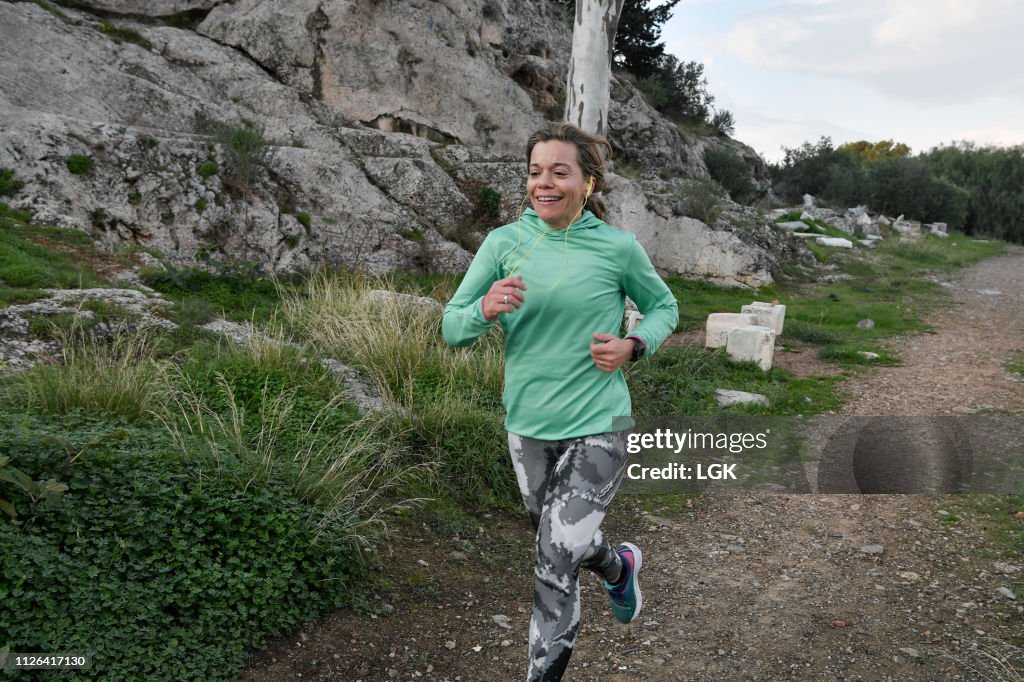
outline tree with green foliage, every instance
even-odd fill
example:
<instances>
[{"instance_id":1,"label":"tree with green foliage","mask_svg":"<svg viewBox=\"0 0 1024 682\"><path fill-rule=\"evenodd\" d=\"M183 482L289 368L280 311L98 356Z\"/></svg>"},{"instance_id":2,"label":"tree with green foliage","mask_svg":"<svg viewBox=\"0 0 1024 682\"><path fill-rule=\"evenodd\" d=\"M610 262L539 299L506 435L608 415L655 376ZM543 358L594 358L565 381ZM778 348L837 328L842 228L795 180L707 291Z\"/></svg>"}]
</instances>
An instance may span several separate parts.
<instances>
[{"instance_id":1,"label":"tree with green foliage","mask_svg":"<svg viewBox=\"0 0 1024 682\"><path fill-rule=\"evenodd\" d=\"M885 140L874 143L863 140L839 146L839 150L851 152L870 164L883 159L902 158L910 155L910 147L903 143L897 143L892 140Z\"/></svg>"},{"instance_id":2,"label":"tree with green foliage","mask_svg":"<svg viewBox=\"0 0 1024 682\"><path fill-rule=\"evenodd\" d=\"M1024 151L1024 146L1006 148L986 147L981 148L969 143L962 142L936 148L920 156L924 163L935 173L963 188L969 195L965 225L967 233L1024 243Z\"/></svg>"},{"instance_id":3,"label":"tree with green foliage","mask_svg":"<svg viewBox=\"0 0 1024 682\"><path fill-rule=\"evenodd\" d=\"M697 123L706 122L711 114L714 98L707 90L708 82L704 74L704 65L696 61L682 62L673 55L667 55L663 58L661 69L651 77L640 79L637 83L638 88L647 96L649 102L655 109L669 117L682 122Z\"/></svg>"},{"instance_id":4,"label":"tree with green foliage","mask_svg":"<svg viewBox=\"0 0 1024 682\"><path fill-rule=\"evenodd\" d=\"M741 156L731 149L723 146L708 146L704 152L704 160L711 177L725 188L734 202L747 203L755 198L756 190L753 182L751 169Z\"/></svg>"},{"instance_id":5,"label":"tree with green foliage","mask_svg":"<svg viewBox=\"0 0 1024 682\"><path fill-rule=\"evenodd\" d=\"M833 204L842 205L868 204L872 209L892 215L902 214L924 222L944 222L954 229L966 228L970 209L970 193L948 173L928 163L922 157L910 157L908 146L887 141L877 143L859 142L834 148L830 138L822 136L817 143L806 142L796 148L784 148L785 155L782 163L771 167L775 192L787 201L798 202L803 194L808 193Z\"/></svg>"},{"instance_id":6,"label":"tree with green foliage","mask_svg":"<svg viewBox=\"0 0 1024 682\"><path fill-rule=\"evenodd\" d=\"M672 15L672 10L681 0L667 0L658 6L652 7L648 0L626 0L619 21L614 50L615 64L639 78L653 77L661 69L664 56L664 44L660 41L662 26Z\"/></svg>"}]
</instances>

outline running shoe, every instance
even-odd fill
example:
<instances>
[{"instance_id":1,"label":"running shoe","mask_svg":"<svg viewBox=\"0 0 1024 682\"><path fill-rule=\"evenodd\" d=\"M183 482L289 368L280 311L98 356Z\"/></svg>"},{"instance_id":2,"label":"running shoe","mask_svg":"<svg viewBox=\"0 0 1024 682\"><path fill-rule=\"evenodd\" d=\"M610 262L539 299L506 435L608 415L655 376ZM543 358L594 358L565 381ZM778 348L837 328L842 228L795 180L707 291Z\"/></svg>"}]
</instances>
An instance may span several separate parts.
<instances>
[{"instance_id":1,"label":"running shoe","mask_svg":"<svg viewBox=\"0 0 1024 682\"><path fill-rule=\"evenodd\" d=\"M613 586L605 580L605 586L608 592L614 617L620 622L629 623L636 619L642 609L643 601L638 579L638 575L642 566L642 553L638 547L628 542L620 545L616 550L623 563L623 569L626 573L625 579L619 586Z\"/></svg>"}]
</instances>

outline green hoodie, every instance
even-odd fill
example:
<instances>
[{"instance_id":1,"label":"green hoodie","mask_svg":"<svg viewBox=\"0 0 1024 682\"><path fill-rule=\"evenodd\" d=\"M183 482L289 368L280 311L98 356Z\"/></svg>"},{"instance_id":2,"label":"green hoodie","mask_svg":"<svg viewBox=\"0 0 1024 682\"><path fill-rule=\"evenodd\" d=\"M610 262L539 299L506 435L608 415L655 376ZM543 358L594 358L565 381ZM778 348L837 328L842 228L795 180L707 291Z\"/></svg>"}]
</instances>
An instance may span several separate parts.
<instances>
[{"instance_id":1,"label":"green hoodie","mask_svg":"<svg viewBox=\"0 0 1024 682\"><path fill-rule=\"evenodd\" d=\"M481 300L496 280L518 273L527 287L522 306L514 312L498 315L505 337L505 429L514 434L544 440L559 440L625 429L632 426L630 398L622 370L609 373L594 366L589 349L595 331L619 335L627 294L646 317L629 335L642 338L650 355L673 330L678 320L678 305L633 234L611 227L587 211L566 229L554 230L529 208L520 220L489 232L443 316L443 335L451 346L467 346L497 323L484 318Z\"/></svg>"}]
</instances>

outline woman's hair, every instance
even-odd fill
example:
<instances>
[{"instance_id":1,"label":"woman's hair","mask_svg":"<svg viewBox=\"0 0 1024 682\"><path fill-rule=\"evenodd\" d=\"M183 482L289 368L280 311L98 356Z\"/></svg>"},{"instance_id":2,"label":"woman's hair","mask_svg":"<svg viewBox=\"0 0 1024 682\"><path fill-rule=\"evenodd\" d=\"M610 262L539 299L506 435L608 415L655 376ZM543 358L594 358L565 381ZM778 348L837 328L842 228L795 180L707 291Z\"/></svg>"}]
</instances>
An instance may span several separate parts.
<instances>
[{"instance_id":1,"label":"woman's hair","mask_svg":"<svg viewBox=\"0 0 1024 682\"><path fill-rule=\"evenodd\" d=\"M607 151L607 156L611 159L612 149L610 144L604 137L588 133L569 123L552 123L533 133L528 140L526 151L526 163L529 168L533 148L540 142L559 141L574 144L577 151L577 160L586 179L594 178L593 194L587 200L586 207L598 218L604 220L607 210L602 200L593 195L606 189L604 157L602 155L602 147Z\"/></svg>"}]
</instances>

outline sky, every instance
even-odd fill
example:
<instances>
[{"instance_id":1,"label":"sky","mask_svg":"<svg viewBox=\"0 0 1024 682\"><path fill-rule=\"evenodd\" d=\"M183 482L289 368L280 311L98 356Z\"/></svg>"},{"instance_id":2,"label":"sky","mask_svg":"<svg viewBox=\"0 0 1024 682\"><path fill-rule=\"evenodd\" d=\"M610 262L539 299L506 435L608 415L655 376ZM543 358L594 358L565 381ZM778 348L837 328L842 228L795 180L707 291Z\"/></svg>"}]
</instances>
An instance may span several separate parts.
<instances>
[{"instance_id":1,"label":"sky","mask_svg":"<svg viewBox=\"0 0 1024 682\"><path fill-rule=\"evenodd\" d=\"M836 147L845 142L893 140L909 145L914 154L957 141L1006 146L1024 144L1024 0L681 0L661 32L667 51L682 60L703 62L715 108L732 111L736 122L734 138L756 149L767 161L781 161L784 150L828 135Z\"/></svg>"}]
</instances>

